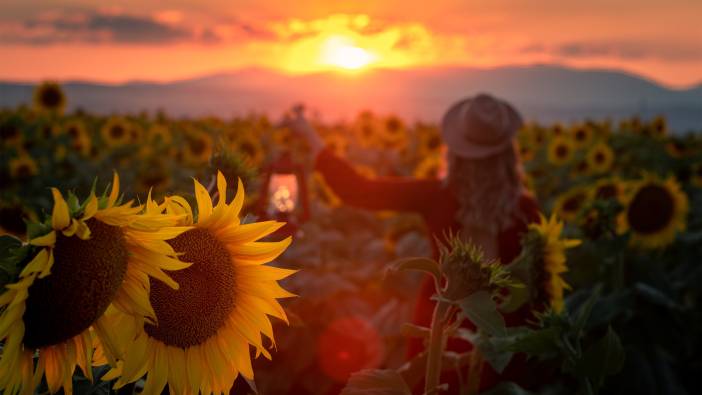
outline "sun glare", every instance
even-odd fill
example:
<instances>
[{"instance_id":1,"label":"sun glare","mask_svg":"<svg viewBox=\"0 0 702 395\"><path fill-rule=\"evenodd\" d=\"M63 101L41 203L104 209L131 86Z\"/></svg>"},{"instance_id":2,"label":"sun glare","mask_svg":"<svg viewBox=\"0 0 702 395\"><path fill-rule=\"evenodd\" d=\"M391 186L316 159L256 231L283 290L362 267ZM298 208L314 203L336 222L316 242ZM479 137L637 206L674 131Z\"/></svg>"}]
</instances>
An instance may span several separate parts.
<instances>
[{"instance_id":1,"label":"sun glare","mask_svg":"<svg viewBox=\"0 0 702 395\"><path fill-rule=\"evenodd\" d=\"M355 45L352 40L346 37L338 36L332 36L325 41L322 47L321 60L325 64L348 70L359 70L372 63L377 59L376 55L362 48Z\"/></svg>"}]
</instances>

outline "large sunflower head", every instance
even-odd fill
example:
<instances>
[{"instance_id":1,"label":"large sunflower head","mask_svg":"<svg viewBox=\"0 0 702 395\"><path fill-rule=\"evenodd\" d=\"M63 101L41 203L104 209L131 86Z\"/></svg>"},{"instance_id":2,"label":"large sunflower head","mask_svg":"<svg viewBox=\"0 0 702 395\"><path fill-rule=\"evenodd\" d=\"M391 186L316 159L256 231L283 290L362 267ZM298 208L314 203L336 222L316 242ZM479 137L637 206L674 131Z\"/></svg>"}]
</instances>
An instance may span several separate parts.
<instances>
[{"instance_id":1,"label":"large sunflower head","mask_svg":"<svg viewBox=\"0 0 702 395\"><path fill-rule=\"evenodd\" d=\"M557 136L552 138L548 146L548 162L557 166L562 166L568 163L572 160L575 150L575 146L573 142L570 138L562 136Z\"/></svg>"},{"instance_id":2,"label":"large sunflower head","mask_svg":"<svg viewBox=\"0 0 702 395\"><path fill-rule=\"evenodd\" d=\"M29 244L17 248L23 258L16 261L16 276L0 296L0 339L4 341L3 353L0 357L0 388L8 392L31 393L44 375L50 392L55 393L62 387L70 393L73 373L77 365L89 379L91 375L91 354L96 341L101 342L108 357L113 360L118 355L111 332L105 330L104 315L110 306L135 319L153 320L155 316L148 300L149 276L155 276L172 287L178 287L161 269L178 270L188 266L175 258L175 252L165 240L176 236L188 228L169 228L179 217L157 214L144 214L141 206L133 207L132 203L118 204L119 180L116 173L110 194L99 199L93 194L81 204L73 194L66 200L56 188L52 189L54 204L51 216L43 223L30 225ZM34 353L38 353L38 363L33 364ZM98 337L93 337L91 326Z\"/></svg>"},{"instance_id":3,"label":"large sunflower head","mask_svg":"<svg viewBox=\"0 0 702 395\"><path fill-rule=\"evenodd\" d=\"M102 127L100 133L103 140L109 147L118 147L130 143L132 140L132 126L129 121L122 117L112 116L114 117L109 118Z\"/></svg>"},{"instance_id":4,"label":"large sunflower head","mask_svg":"<svg viewBox=\"0 0 702 395\"><path fill-rule=\"evenodd\" d=\"M162 205L150 202L151 209L183 216L182 225L190 228L169 242L182 259L193 263L191 267L171 274L180 287L177 291L157 282L151 281L150 300L157 318L156 322L145 324L134 340L124 343L124 360L114 372L122 375L116 386L138 380L146 373L144 394L159 394L167 383L172 393L228 393L238 374L250 379L254 377L248 348L253 345L257 353L270 358L261 334L273 342L272 326L268 316L273 316L286 321L286 314L276 299L293 296L279 286L278 281L290 275L294 271L263 265L282 253L291 242L291 238L276 242L257 241L279 229L284 224L272 221L243 224L239 217L244 200L243 184L239 182L236 195L232 201L227 202L227 185L223 173L217 173L217 202L213 202L209 192L198 182L194 181L197 204L197 216L185 199L177 196L168 197Z\"/></svg>"},{"instance_id":5,"label":"large sunflower head","mask_svg":"<svg viewBox=\"0 0 702 395\"><path fill-rule=\"evenodd\" d=\"M632 183L624 199L624 209L618 218L618 229L620 233L630 233L630 242L632 246L648 249L662 248L672 243L678 232L685 231L689 204L687 195L682 191L680 186L674 177L663 179L647 173L641 180Z\"/></svg>"},{"instance_id":6,"label":"large sunflower head","mask_svg":"<svg viewBox=\"0 0 702 395\"><path fill-rule=\"evenodd\" d=\"M610 170L614 161L614 153L610 146L604 142L599 142L592 147L588 152L586 156L586 160L588 163L590 171L595 174L599 174L604 173Z\"/></svg>"},{"instance_id":7,"label":"large sunflower head","mask_svg":"<svg viewBox=\"0 0 702 395\"><path fill-rule=\"evenodd\" d=\"M57 114L62 114L66 104L66 97L61 87L58 83L51 81L46 81L37 86L34 91L34 105L39 111Z\"/></svg>"}]
</instances>

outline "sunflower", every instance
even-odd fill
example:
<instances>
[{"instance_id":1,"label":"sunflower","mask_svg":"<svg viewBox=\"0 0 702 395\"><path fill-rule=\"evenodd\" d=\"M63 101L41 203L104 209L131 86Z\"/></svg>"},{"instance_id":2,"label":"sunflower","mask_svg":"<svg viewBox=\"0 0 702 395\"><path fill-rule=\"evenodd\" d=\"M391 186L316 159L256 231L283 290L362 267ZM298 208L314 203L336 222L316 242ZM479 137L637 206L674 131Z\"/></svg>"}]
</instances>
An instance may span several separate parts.
<instances>
[{"instance_id":1,"label":"sunflower","mask_svg":"<svg viewBox=\"0 0 702 395\"><path fill-rule=\"evenodd\" d=\"M663 116L656 116L649 124L645 129L648 135L659 138L668 135L668 128L666 120Z\"/></svg>"},{"instance_id":2,"label":"sunflower","mask_svg":"<svg viewBox=\"0 0 702 395\"><path fill-rule=\"evenodd\" d=\"M104 142L110 147L118 147L130 143L132 139L132 126L125 118L114 116L107 120L101 129L101 135Z\"/></svg>"},{"instance_id":3,"label":"sunflower","mask_svg":"<svg viewBox=\"0 0 702 395\"><path fill-rule=\"evenodd\" d=\"M534 159L535 154L533 149L527 144L520 144L518 145L519 149L519 155L521 160L525 162L528 162Z\"/></svg>"},{"instance_id":4,"label":"sunflower","mask_svg":"<svg viewBox=\"0 0 702 395\"><path fill-rule=\"evenodd\" d=\"M67 393L71 393L72 376L77 364L87 377L91 378L91 355L95 342L102 343L107 356L113 360L116 354L113 339L105 328L104 314L109 308L121 311L125 316L151 319L155 315L149 303L149 276L154 276L172 287L178 287L161 269L178 270L188 266L175 258L175 252L165 240L177 236L189 228L185 227L167 227L175 224L178 217L174 215L143 214L140 206L132 207L132 202L118 205L119 177L115 174L110 195L99 199L93 193L81 206L73 195L66 201L58 189L52 188L54 204L50 219L43 224L34 224L46 233L29 237L29 245L35 252L24 267L20 267L16 282L7 285L4 293L0 295L0 338L5 342L0 360L0 389L10 393L31 393L45 375L49 391L55 394L62 386ZM38 362L33 365L33 356L38 351ZM92 327L96 337L90 332Z\"/></svg>"},{"instance_id":5,"label":"sunflower","mask_svg":"<svg viewBox=\"0 0 702 395\"><path fill-rule=\"evenodd\" d=\"M590 199L608 201L612 200L617 201L621 201L624 193L624 184L618 177L614 177L610 178L599 179L590 189Z\"/></svg>"},{"instance_id":6,"label":"sunflower","mask_svg":"<svg viewBox=\"0 0 702 395\"><path fill-rule=\"evenodd\" d=\"M614 161L614 153L610 146L604 142L598 142L589 150L586 156L586 160L589 166L590 173L599 174L607 172L611 169Z\"/></svg>"},{"instance_id":7,"label":"sunflower","mask_svg":"<svg viewBox=\"0 0 702 395\"><path fill-rule=\"evenodd\" d=\"M37 217L35 212L22 204L17 202L16 203L0 202L0 235L12 235L21 238L23 238L26 233L26 229L27 227L25 221L35 221Z\"/></svg>"},{"instance_id":8,"label":"sunflower","mask_svg":"<svg viewBox=\"0 0 702 395\"><path fill-rule=\"evenodd\" d=\"M70 137L71 141L70 145L73 150L84 156L90 155L92 147L92 141L86 127L82 121L78 120L72 120L65 125L64 129L66 134Z\"/></svg>"},{"instance_id":9,"label":"sunflower","mask_svg":"<svg viewBox=\"0 0 702 395\"><path fill-rule=\"evenodd\" d=\"M442 159L435 155L433 156L427 157L420 162L417 166L414 171L414 176L417 178L426 178L435 179L440 178L442 171Z\"/></svg>"},{"instance_id":10,"label":"sunflower","mask_svg":"<svg viewBox=\"0 0 702 395\"><path fill-rule=\"evenodd\" d=\"M23 137L21 126L15 119L8 119L0 123L0 146L14 147L18 147L22 145Z\"/></svg>"},{"instance_id":11,"label":"sunflower","mask_svg":"<svg viewBox=\"0 0 702 395\"><path fill-rule=\"evenodd\" d=\"M325 145L337 155L341 156L345 156L348 147L348 143L346 139L342 135L334 133L329 133L324 137Z\"/></svg>"},{"instance_id":12,"label":"sunflower","mask_svg":"<svg viewBox=\"0 0 702 395\"><path fill-rule=\"evenodd\" d=\"M578 246L581 242L575 239L565 239L561 238L563 223L557 220L554 214L548 219L541 214L540 223L529 225L529 231L538 236L540 250L537 256L541 258L541 262L537 266L537 281L542 286L537 289L543 289L553 310L561 313L564 303L563 293L567 289L571 288L565 281L562 276L568 270L566 262L565 250L571 248Z\"/></svg>"},{"instance_id":13,"label":"sunflower","mask_svg":"<svg viewBox=\"0 0 702 395\"><path fill-rule=\"evenodd\" d=\"M417 129L420 139L420 154L422 156L441 152L443 141L441 137L440 133L436 127L432 127L428 125L420 125Z\"/></svg>"},{"instance_id":14,"label":"sunflower","mask_svg":"<svg viewBox=\"0 0 702 395\"><path fill-rule=\"evenodd\" d=\"M570 132L572 140L577 147L581 148L587 146L591 141L593 137L593 132L591 128L584 124L579 124L571 128Z\"/></svg>"},{"instance_id":15,"label":"sunflower","mask_svg":"<svg viewBox=\"0 0 702 395\"><path fill-rule=\"evenodd\" d=\"M372 146L380 139L381 127L377 119L371 111L363 111L358 115L353 124L352 127L360 142L364 146Z\"/></svg>"},{"instance_id":16,"label":"sunflower","mask_svg":"<svg viewBox=\"0 0 702 395\"><path fill-rule=\"evenodd\" d=\"M253 135L249 134L240 134L234 143L236 151L240 153L251 162L251 164L257 165L263 162L265 153L261 145L260 140L256 139Z\"/></svg>"},{"instance_id":17,"label":"sunflower","mask_svg":"<svg viewBox=\"0 0 702 395\"><path fill-rule=\"evenodd\" d=\"M696 164L695 164L691 167L690 178L692 185L699 188L702 187L702 164L698 163Z\"/></svg>"},{"instance_id":18,"label":"sunflower","mask_svg":"<svg viewBox=\"0 0 702 395\"><path fill-rule=\"evenodd\" d=\"M583 159L576 162L572 169L572 174L576 176L583 176L587 175L591 173L590 163L587 160Z\"/></svg>"},{"instance_id":19,"label":"sunflower","mask_svg":"<svg viewBox=\"0 0 702 395\"><path fill-rule=\"evenodd\" d=\"M148 143L163 146L167 146L171 144L172 138L171 133L169 129L166 125L159 123L150 126L146 132Z\"/></svg>"},{"instance_id":20,"label":"sunflower","mask_svg":"<svg viewBox=\"0 0 702 395\"><path fill-rule=\"evenodd\" d=\"M38 172L38 166L35 160L27 153L23 151L20 155L9 160L10 175L15 179L22 179L36 175Z\"/></svg>"},{"instance_id":21,"label":"sunflower","mask_svg":"<svg viewBox=\"0 0 702 395\"><path fill-rule=\"evenodd\" d=\"M620 234L630 232L630 242L632 246L648 249L653 249L665 247L673 242L677 233L685 231L687 215L689 210L688 197L682 190L675 178L671 176L664 180L654 175L646 174L643 179L633 183L631 189L627 193L624 199L624 209L618 218L618 230Z\"/></svg>"},{"instance_id":22,"label":"sunflower","mask_svg":"<svg viewBox=\"0 0 702 395\"><path fill-rule=\"evenodd\" d=\"M205 132L194 129L189 129L185 137L185 145L182 149L184 158L187 162L193 165L198 165L207 163L212 155L213 151L213 142L210 136Z\"/></svg>"},{"instance_id":23,"label":"sunflower","mask_svg":"<svg viewBox=\"0 0 702 395\"><path fill-rule=\"evenodd\" d=\"M382 120L382 131L380 135L382 145L386 148L398 148L404 145L407 141L407 130L404 122L397 115L391 115Z\"/></svg>"},{"instance_id":24,"label":"sunflower","mask_svg":"<svg viewBox=\"0 0 702 395\"><path fill-rule=\"evenodd\" d=\"M571 161L575 150L574 144L570 138L561 136L557 136L552 138L548 146L548 161L557 166L561 166Z\"/></svg>"},{"instance_id":25,"label":"sunflower","mask_svg":"<svg viewBox=\"0 0 702 395\"><path fill-rule=\"evenodd\" d=\"M241 224L239 216L244 200L243 184L239 181L236 195L230 203L226 202L227 185L222 172L217 173L218 203L214 205L206 189L198 182L194 181L198 212L197 221L188 202L178 196L169 197L157 210L187 215L181 223L189 229L170 242L174 249L182 254L181 258L194 263L191 267L171 274L181 287L176 292L156 282L151 283L150 300L157 318L157 324L146 323L134 339L123 344L125 357L109 377L121 375L116 387L138 380L146 374L143 394L160 394L167 383L171 393L228 393L238 374L250 379L254 378L248 347L255 346L258 355L270 356L263 343L262 333L275 344L269 315L287 321L286 314L276 299L293 296L278 285L277 281L287 277L295 271L263 265L282 253L291 242L291 238L276 242L261 242L257 240L278 230L284 224L272 221Z\"/></svg>"},{"instance_id":26,"label":"sunflower","mask_svg":"<svg viewBox=\"0 0 702 395\"><path fill-rule=\"evenodd\" d=\"M37 86L34 91L34 104L36 109L43 112L47 112L57 114L62 114L66 104L66 97L61 87L58 83L51 81L46 81Z\"/></svg>"},{"instance_id":27,"label":"sunflower","mask_svg":"<svg viewBox=\"0 0 702 395\"><path fill-rule=\"evenodd\" d=\"M566 221L574 221L578 216L587 201L588 196L586 188L577 187L568 191L556 199L553 211L555 213L561 218Z\"/></svg>"}]
</instances>

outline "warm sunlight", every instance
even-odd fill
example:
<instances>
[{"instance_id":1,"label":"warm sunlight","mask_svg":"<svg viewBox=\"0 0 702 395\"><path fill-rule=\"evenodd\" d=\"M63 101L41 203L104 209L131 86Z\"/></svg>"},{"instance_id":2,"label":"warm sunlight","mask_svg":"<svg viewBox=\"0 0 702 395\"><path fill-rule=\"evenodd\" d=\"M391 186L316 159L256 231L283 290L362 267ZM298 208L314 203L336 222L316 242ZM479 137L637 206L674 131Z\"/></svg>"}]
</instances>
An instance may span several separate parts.
<instances>
[{"instance_id":1,"label":"warm sunlight","mask_svg":"<svg viewBox=\"0 0 702 395\"><path fill-rule=\"evenodd\" d=\"M358 70L372 63L376 60L377 56L362 48L355 45L351 39L341 36L331 36L323 44L321 51L321 61L325 64L349 70Z\"/></svg>"}]
</instances>

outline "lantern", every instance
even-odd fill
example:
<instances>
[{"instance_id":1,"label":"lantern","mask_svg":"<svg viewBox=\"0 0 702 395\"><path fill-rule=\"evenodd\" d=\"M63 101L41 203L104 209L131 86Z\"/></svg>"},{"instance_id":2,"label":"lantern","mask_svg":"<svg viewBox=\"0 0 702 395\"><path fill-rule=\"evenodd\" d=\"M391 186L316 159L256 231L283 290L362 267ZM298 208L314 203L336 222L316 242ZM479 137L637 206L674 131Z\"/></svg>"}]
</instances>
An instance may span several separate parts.
<instances>
[{"instance_id":1,"label":"lantern","mask_svg":"<svg viewBox=\"0 0 702 395\"><path fill-rule=\"evenodd\" d=\"M279 231L280 234L291 235L295 233L299 226L309 218L309 206L304 169L302 165L294 162L290 151L284 151L275 161L263 169L263 181L258 203L258 214L261 218L275 220L288 223Z\"/></svg>"}]
</instances>

